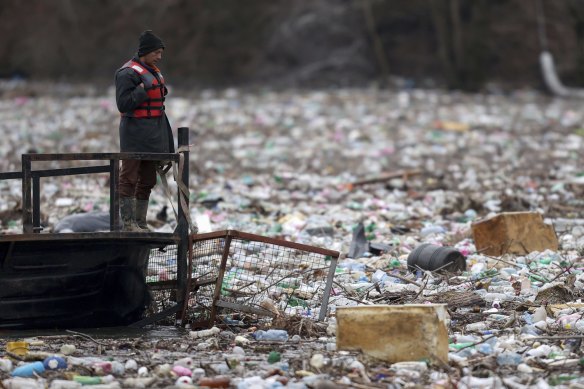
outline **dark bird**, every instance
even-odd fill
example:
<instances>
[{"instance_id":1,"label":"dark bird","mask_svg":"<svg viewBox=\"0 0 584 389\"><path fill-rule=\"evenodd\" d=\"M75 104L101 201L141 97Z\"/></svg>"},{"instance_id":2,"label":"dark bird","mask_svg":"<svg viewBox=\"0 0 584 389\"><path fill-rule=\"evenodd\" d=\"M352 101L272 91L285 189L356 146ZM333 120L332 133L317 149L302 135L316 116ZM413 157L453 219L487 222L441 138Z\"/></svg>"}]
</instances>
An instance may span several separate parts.
<instances>
[{"instance_id":1,"label":"dark bird","mask_svg":"<svg viewBox=\"0 0 584 389\"><path fill-rule=\"evenodd\" d=\"M167 207L165 204L160 211L156 214L156 219L163 222L166 222L168 217L167 211Z\"/></svg>"}]
</instances>

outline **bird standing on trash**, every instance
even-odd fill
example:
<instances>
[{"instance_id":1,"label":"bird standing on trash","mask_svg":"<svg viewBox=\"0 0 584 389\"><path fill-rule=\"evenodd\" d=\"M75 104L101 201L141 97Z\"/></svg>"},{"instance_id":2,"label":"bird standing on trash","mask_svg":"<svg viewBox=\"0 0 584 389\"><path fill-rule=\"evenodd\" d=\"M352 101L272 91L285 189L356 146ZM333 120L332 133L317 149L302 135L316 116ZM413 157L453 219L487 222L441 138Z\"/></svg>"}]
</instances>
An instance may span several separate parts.
<instances>
[{"instance_id":1,"label":"bird standing on trash","mask_svg":"<svg viewBox=\"0 0 584 389\"><path fill-rule=\"evenodd\" d=\"M167 210L167 206L165 204L160 211L156 214L156 219L163 222L166 222L168 218Z\"/></svg>"},{"instance_id":2,"label":"bird standing on trash","mask_svg":"<svg viewBox=\"0 0 584 389\"><path fill-rule=\"evenodd\" d=\"M139 46L136 55L115 72L116 102L121 115L119 130L121 152L168 153L174 153L174 141L170 124L165 113L164 101L168 91L163 77L157 65L162 58L165 47L161 39L150 30L146 30L139 36ZM120 211L124 231L149 231L146 218L150 193L156 182L156 167L160 161L132 160L122 160L119 183Z\"/></svg>"}]
</instances>

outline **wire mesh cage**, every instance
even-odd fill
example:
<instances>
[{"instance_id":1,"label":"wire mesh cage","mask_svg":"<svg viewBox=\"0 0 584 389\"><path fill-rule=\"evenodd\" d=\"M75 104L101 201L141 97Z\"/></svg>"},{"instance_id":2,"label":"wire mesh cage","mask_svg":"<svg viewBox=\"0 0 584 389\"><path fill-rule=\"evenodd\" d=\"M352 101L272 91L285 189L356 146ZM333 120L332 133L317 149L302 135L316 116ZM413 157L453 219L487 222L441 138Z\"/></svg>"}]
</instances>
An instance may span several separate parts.
<instances>
[{"instance_id":1,"label":"wire mesh cage","mask_svg":"<svg viewBox=\"0 0 584 389\"><path fill-rule=\"evenodd\" d=\"M146 278L146 282L150 292L151 298L151 302L144 316L151 316L164 311L177 304L177 245L169 245L164 247L151 250L149 257ZM161 321L167 320L169 324L174 324L174 319L169 317Z\"/></svg>"},{"instance_id":2,"label":"wire mesh cage","mask_svg":"<svg viewBox=\"0 0 584 389\"><path fill-rule=\"evenodd\" d=\"M190 276L187 286L186 308L183 317L183 323L191 323L192 327L210 326L216 321L231 325L244 324L242 319L250 320L269 319L279 314L317 316L321 321L326 316L331 285L339 253L334 251L287 241L231 230L205 234L191 235L189 246L189 272Z\"/></svg>"}]
</instances>

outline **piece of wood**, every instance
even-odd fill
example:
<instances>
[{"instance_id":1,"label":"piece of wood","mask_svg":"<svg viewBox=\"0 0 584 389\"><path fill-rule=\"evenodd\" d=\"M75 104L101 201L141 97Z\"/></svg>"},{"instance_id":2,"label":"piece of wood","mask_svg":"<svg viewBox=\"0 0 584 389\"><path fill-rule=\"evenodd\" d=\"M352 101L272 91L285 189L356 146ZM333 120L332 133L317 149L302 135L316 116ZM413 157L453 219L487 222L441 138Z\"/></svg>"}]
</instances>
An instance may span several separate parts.
<instances>
[{"instance_id":1,"label":"piece of wood","mask_svg":"<svg viewBox=\"0 0 584 389\"><path fill-rule=\"evenodd\" d=\"M350 307L338 307L336 312L337 322L337 350L359 350L372 357L391 363L428 359L435 362L448 360L448 334L447 325L448 315L445 304L414 304L401 306L387 305L373 305Z\"/></svg>"},{"instance_id":2,"label":"piece of wood","mask_svg":"<svg viewBox=\"0 0 584 389\"><path fill-rule=\"evenodd\" d=\"M473 223L471 226L473 237L477 251L486 255L499 256L507 253L521 255L525 255L531 252L536 251L541 252L549 249L554 251L558 251L558 240L553 226L544 223L542 215L534 212L510 212L496 215L490 218Z\"/></svg>"},{"instance_id":3,"label":"piece of wood","mask_svg":"<svg viewBox=\"0 0 584 389\"><path fill-rule=\"evenodd\" d=\"M423 172L420 170L409 170L405 171L400 171L388 173L383 174L379 176L367 179L359 180L352 183L347 184L350 190L355 187L360 186L371 184L380 183L386 182L392 179L401 178L407 181L408 177L418 175Z\"/></svg>"}]
</instances>

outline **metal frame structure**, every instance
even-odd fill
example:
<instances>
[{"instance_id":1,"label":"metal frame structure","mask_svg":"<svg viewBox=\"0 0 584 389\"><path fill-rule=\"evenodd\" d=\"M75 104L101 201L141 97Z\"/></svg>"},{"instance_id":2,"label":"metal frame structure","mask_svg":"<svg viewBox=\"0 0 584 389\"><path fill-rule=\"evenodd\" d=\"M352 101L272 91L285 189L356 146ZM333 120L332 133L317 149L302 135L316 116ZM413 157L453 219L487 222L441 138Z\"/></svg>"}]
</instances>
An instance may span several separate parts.
<instances>
[{"instance_id":1,"label":"metal frame structure","mask_svg":"<svg viewBox=\"0 0 584 389\"><path fill-rule=\"evenodd\" d=\"M67 153L45 154L22 154L22 172L8 172L0 173L0 180L13 179L22 179L22 212L23 234L19 235L0 236L0 240L20 241L37 240L41 241L56 240L69 240L112 239L137 238L155 241L177 241L177 278L175 283L169 287L176 286L177 304L165 311L137 323L143 325L153 322L166 315L178 312L182 309L186 292L187 270L187 247L189 235L189 225L184 211L188 212L189 195L178 191L178 215L177 226L173 234L149 232L150 233L120 231L119 224L119 160L130 160L171 161L177 163L182 162L181 177L177 177L188 189L189 181L189 129L181 126L178 130L178 153ZM54 234L40 234L43 228L40 219L40 178L75 175L90 174L96 173L109 173L110 207L110 232ZM42 161L109 161L108 165L38 170L33 170L33 163ZM186 210L180 203L186 204Z\"/></svg>"},{"instance_id":2,"label":"metal frame structure","mask_svg":"<svg viewBox=\"0 0 584 389\"><path fill-rule=\"evenodd\" d=\"M189 235L189 249L187 291L186 301L182 315L183 322L189 307L189 296L192 292L195 296L203 289L207 289L209 306L203 308L209 312L205 319L197 320L194 327L214 325L219 308L263 316L273 316L274 313L260 307L255 307L248 304L236 303L229 301L222 296L225 274L228 267L228 260L232 259L241 249L241 241L259 245L264 244L271 247L268 253L270 260L274 267L281 265L291 265L283 260L286 256L276 257L280 254L295 252L302 253L308 261L317 257L328 258L327 271L320 269L306 269L311 272L315 270L322 271L322 278L326 277L326 282L322 294L322 299L318 319L322 321L326 318L329 297L331 292L333 278L340 253L336 251L275 238L268 237L234 230L226 230L207 233ZM214 261L218 261L218 269L213 265L211 271L202 270L197 268L203 266L195 256L200 258L212 256ZM300 274L297 268L287 274L291 276ZM194 273L201 276L193 277ZM280 279L285 280L286 276Z\"/></svg>"},{"instance_id":3,"label":"metal frame structure","mask_svg":"<svg viewBox=\"0 0 584 389\"><path fill-rule=\"evenodd\" d=\"M183 322L189 306L189 299L201 289L202 298L210 303L202 306L206 311L206 325L212 325L215 321L219 311L235 310L261 316L270 316L270 312L260 306L254 306L230 299L222 293L228 263L235 253L251 264L255 259L253 253L247 253L244 245L249 244L257 248L270 247L266 254L272 267L280 272L280 280L300 276L308 276L319 283L318 296L322 293L319 321L325 318L335 270L340 253L336 251L233 230L229 230L198 234L189 234L188 195L189 171L188 128L178 128L178 153L80 153L58 154L22 154L22 172L0 173L0 179L22 179L23 234L0 236L0 242L9 243L8 258L16 242L41 242L78 241L88 244L110 241L139 241L145 243L170 243L170 251L164 252L162 261L172 262L172 272L176 271L176 277L146 281L150 292L170 292L173 296L165 306L131 325L137 327L154 323L176 313L176 322ZM171 161L179 164L179 168L178 213L177 227L173 233L135 232L119 231L119 160L130 160ZM109 172L110 208L110 232L53 234L41 234L40 199L40 178L76 175ZM96 166L33 170L33 163L43 161L109 161L109 164ZM207 276L197 277L201 262L193 263L194 257L200 254L205 245L210 246L214 260L209 266ZM306 272L298 270L297 265L307 265ZM149 261L157 262L156 254L151 253Z\"/></svg>"}]
</instances>

